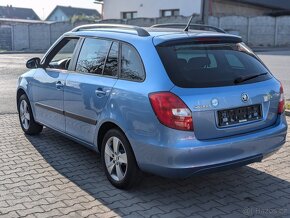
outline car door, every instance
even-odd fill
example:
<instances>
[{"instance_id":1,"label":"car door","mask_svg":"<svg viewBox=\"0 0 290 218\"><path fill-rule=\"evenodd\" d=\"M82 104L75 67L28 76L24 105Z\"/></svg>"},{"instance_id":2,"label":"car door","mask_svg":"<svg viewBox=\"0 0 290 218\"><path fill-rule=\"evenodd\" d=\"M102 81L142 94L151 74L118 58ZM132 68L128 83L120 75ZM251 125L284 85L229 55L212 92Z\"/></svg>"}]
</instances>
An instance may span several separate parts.
<instances>
[{"instance_id":1,"label":"car door","mask_svg":"<svg viewBox=\"0 0 290 218\"><path fill-rule=\"evenodd\" d=\"M65 121L63 104L64 96L64 87L66 79L68 75L70 63L73 56L74 51L78 42L78 38L63 38L44 58L43 68L37 70L34 76L32 87L33 99L35 115L36 120L41 123L47 126L65 132Z\"/></svg>"},{"instance_id":2,"label":"car door","mask_svg":"<svg viewBox=\"0 0 290 218\"><path fill-rule=\"evenodd\" d=\"M67 133L77 138L89 143L93 143L96 128L96 124L103 110L110 95L112 88L117 81L118 71L118 59L119 43L111 40L91 38L85 38L80 51L78 59L75 63L75 72L69 74L67 80L64 92L64 108L66 119L66 133Z\"/></svg>"}]
</instances>

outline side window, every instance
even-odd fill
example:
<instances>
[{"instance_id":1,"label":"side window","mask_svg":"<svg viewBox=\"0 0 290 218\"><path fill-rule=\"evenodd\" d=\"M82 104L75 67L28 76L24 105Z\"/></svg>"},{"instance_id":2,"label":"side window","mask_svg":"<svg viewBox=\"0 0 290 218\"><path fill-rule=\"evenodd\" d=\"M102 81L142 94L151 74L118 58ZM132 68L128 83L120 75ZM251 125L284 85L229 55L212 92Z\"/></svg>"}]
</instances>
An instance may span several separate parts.
<instances>
[{"instance_id":1,"label":"side window","mask_svg":"<svg viewBox=\"0 0 290 218\"><path fill-rule=\"evenodd\" d=\"M145 78L145 74L142 62L136 50L136 49L131 46L126 44L122 44L122 54L121 73L120 78L128 80L139 81L143 81Z\"/></svg>"},{"instance_id":2,"label":"side window","mask_svg":"<svg viewBox=\"0 0 290 218\"><path fill-rule=\"evenodd\" d=\"M78 41L78 39L74 38L65 38L58 44L55 51L52 51L56 53L47 59L51 59L50 60L47 67L50 68L60 69L67 70L68 68L72 57L76 46Z\"/></svg>"},{"instance_id":3,"label":"side window","mask_svg":"<svg viewBox=\"0 0 290 218\"><path fill-rule=\"evenodd\" d=\"M86 38L84 42L77 62L76 70L77 72L81 72L95 74L102 74L103 72L105 61L109 50L111 45L111 41L107 40L90 38Z\"/></svg>"},{"instance_id":4,"label":"side window","mask_svg":"<svg viewBox=\"0 0 290 218\"><path fill-rule=\"evenodd\" d=\"M118 61L119 47L119 43L117 42L113 42L109 53L107 59L105 66L103 75L112 76L114 77L118 75Z\"/></svg>"}]
</instances>

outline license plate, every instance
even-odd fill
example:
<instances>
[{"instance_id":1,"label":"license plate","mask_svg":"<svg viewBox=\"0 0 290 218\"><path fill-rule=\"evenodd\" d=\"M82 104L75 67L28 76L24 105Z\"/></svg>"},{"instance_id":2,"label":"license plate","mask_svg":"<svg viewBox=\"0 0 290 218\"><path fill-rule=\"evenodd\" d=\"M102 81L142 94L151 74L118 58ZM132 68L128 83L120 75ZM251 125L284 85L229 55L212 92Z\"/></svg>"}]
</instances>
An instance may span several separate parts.
<instances>
[{"instance_id":1,"label":"license plate","mask_svg":"<svg viewBox=\"0 0 290 218\"><path fill-rule=\"evenodd\" d=\"M235 108L224 110L218 111L218 119L219 123L217 124L222 127L236 124L243 123L251 121L258 120L262 118L262 112L261 105L259 104L255 105L254 105L243 107Z\"/></svg>"}]
</instances>

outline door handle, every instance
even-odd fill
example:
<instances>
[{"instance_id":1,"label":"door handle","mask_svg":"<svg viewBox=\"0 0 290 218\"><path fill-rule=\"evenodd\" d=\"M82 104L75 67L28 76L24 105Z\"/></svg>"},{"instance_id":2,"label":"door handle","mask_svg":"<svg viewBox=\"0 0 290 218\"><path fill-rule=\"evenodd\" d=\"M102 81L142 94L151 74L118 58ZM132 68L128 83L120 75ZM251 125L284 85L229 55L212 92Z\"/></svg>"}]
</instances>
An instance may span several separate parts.
<instances>
[{"instance_id":1,"label":"door handle","mask_svg":"<svg viewBox=\"0 0 290 218\"><path fill-rule=\"evenodd\" d=\"M59 81L56 83L56 87L58 90L62 89L63 85L64 86L61 81Z\"/></svg>"},{"instance_id":2,"label":"door handle","mask_svg":"<svg viewBox=\"0 0 290 218\"><path fill-rule=\"evenodd\" d=\"M98 89L94 91L96 92L95 93L97 97L104 97L106 95L106 91L101 90L103 89Z\"/></svg>"}]
</instances>

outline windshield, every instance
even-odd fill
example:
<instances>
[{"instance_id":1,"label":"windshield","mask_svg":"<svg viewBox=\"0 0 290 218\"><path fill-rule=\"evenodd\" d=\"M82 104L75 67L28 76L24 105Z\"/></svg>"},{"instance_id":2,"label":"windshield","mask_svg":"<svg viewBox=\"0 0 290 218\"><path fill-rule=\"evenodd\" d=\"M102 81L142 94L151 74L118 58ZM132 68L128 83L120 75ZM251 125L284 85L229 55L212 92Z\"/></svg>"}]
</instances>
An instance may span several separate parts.
<instances>
[{"instance_id":1,"label":"windshield","mask_svg":"<svg viewBox=\"0 0 290 218\"><path fill-rule=\"evenodd\" d=\"M165 68L170 78L174 84L180 87L190 88L228 86L233 85L250 83L267 80L272 77L268 70L254 53L243 43L194 44L190 44L180 44L165 46L157 46L157 50ZM239 83L236 83L237 78L251 78Z\"/></svg>"}]
</instances>

